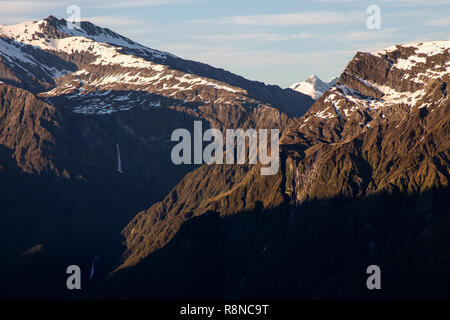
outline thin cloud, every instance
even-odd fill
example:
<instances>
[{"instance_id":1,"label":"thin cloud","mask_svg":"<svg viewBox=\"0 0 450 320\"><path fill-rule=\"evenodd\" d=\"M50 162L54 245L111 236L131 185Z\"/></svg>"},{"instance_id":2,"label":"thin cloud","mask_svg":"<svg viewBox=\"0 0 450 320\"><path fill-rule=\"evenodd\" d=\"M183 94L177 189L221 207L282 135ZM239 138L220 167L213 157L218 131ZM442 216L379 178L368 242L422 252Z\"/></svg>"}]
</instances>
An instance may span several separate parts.
<instances>
[{"instance_id":1,"label":"thin cloud","mask_svg":"<svg viewBox=\"0 0 450 320\"><path fill-rule=\"evenodd\" d=\"M296 34L292 36L292 38L297 39L308 39L315 38L318 36L316 35L307 33L301 32L303 33Z\"/></svg>"},{"instance_id":2,"label":"thin cloud","mask_svg":"<svg viewBox=\"0 0 450 320\"><path fill-rule=\"evenodd\" d=\"M263 42L268 41L283 41L289 39L289 35L275 34L214 34L210 35L196 35L190 36L191 38L208 40L213 41L252 41L259 41Z\"/></svg>"},{"instance_id":3,"label":"thin cloud","mask_svg":"<svg viewBox=\"0 0 450 320\"><path fill-rule=\"evenodd\" d=\"M58 7L62 7L67 6L67 3L59 1L0 1L0 11L2 16L14 14L23 14L34 13L37 11L44 11Z\"/></svg>"},{"instance_id":4,"label":"thin cloud","mask_svg":"<svg viewBox=\"0 0 450 320\"><path fill-rule=\"evenodd\" d=\"M99 26L111 28L117 27L121 27L128 26L126 27L134 26L134 27L138 26L142 26L148 24L148 21L140 20L135 18L127 17L116 15L107 15L105 16L95 16L83 18L82 20L86 20Z\"/></svg>"},{"instance_id":5,"label":"thin cloud","mask_svg":"<svg viewBox=\"0 0 450 320\"><path fill-rule=\"evenodd\" d=\"M48 16L51 13L55 13L54 11L55 9L60 10L65 13L67 11L63 8L67 6L67 3L60 1L0 1L0 24L4 24L11 25L22 23L26 21L41 19Z\"/></svg>"},{"instance_id":6,"label":"thin cloud","mask_svg":"<svg viewBox=\"0 0 450 320\"><path fill-rule=\"evenodd\" d=\"M441 4L450 4L450 0L381 0L381 2L390 3L400 4L405 5L427 5L434 4L432 5ZM359 3L362 1L358 0L314 0L314 2L331 3L348 3L350 2Z\"/></svg>"},{"instance_id":7,"label":"thin cloud","mask_svg":"<svg viewBox=\"0 0 450 320\"><path fill-rule=\"evenodd\" d=\"M308 39L313 38L316 36L311 34L305 33L295 34L291 35L287 34L260 33L259 33L254 34L223 34L201 35L196 35L190 36L191 38L202 39L213 41L255 41L259 42L280 41L285 41L295 39Z\"/></svg>"},{"instance_id":8,"label":"thin cloud","mask_svg":"<svg viewBox=\"0 0 450 320\"><path fill-rule=\"evenodd\" d=\"M333 35L333 37L336 37L342 40L350 41L373 40L388 38L392 37L398 30L397 28L386 28L386 29L367 31L351 31L346 33L342 33L338 35Z\"/></svg>"},{"instance_id":9,"label":"thin cloud","mask_svg":"<svg viewBox=\"0 0 450 320\"><path fill-rule=\"evenodd\" d=\"M438 18L436 19L428 20L427 25L432 26L450 26L450 18Z\"/></svg>"},{"instance_id":10,"label":"thin cloud","mask_svg":"<svg viewBox=\"0 0 450 320\"><path fill-rule=\"evenodd\" d=\"M383 2L393 3L401 5L439 5L450 4L450 0L383 0Z\"/></svg>"},{"instance_id":11,"label":"thin cloud","mask_svg":"<svg viewBox=\"0 0 450 320\"><path fill-rule=\"evenodd\" d=\"M314 12L285 14L248 15L244 16L230 16L213 19L201 19L193 20L190 22L201 23L209 23L230 24L256 26L283 26L306 25L344 24L365 21L367 18L365 12L356 11L350 12L339 12L318 11Z\"/></svg>"},{"instance_id":12,"label":"thin cloud","mask_svg":"<svg viewBox=\"0 0 450 320\"><path fill-rule=\"evenodd\" d=\"M100 7L109 8L127 8L146 7L163 6L181 4L185 4L197 2L196 0L136 0L134 1L118 1L120 2L109 1L108 4L105 4Z\"/></svg>"}]
</instances>

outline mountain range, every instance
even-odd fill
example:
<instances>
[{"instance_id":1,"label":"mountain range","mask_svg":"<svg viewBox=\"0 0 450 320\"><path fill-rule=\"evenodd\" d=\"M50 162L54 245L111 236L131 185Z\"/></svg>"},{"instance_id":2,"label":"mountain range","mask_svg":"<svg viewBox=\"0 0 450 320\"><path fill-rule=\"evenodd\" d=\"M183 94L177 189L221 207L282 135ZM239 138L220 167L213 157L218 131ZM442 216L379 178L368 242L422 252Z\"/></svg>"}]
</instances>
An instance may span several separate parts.
<instances>
[{"instance_id":1,"label":"mountain range","mask_svg":"<svg viewBox=\"0 0 450 320\"><path fill-rule=\"evenodd\" d=\"M297 116L305 113L313 102L311 98L291 90L247 80L224 70L144 47L111 31L83 21L78 29L70 29L66 21L51 16L42 20L0 27L0 84L1 118L0 127L2 191L1 240L5 245L0 247L1 271L7 277L1 282L5 289L1 291L8 296L23 295L24 291L18 284L53 278L67 263L67 256L88 267L95 256L102 257L98 267L111 268L120 252L120 230L141 210L162 199L195 165L173 165L170 156L173 145L171 134L176 128L188 128L192 133L194 120L203 120L205 128L285 128ZM32 285L37 289L27 291L30 297L61 294L43 280L44 284ZM29 275L28 264L36 265L36 276ZM38 258L45 262L34 263Z\"/></svg>"},{"instance_id":2,"label":"mountain range","mask_svg":"<svg viewBox=\"0 0 450 320\"><path fill-rule=\"evenodd\" d=\"M294 90L308 95L315 100L319 98L331 87L337 82L338 78L332 78L329 82L325 82L315 75L312 75L304 81L293 84L290 88Z\"/></svg>"},{"instance_id":3,"label":"mountain range","mask_svg":"<svg viewBox=\"0 0 450 320\"><path fill-rule=\"evenodd\" d=\"M229 72L140 45L108 29L83 21L79 29L70 29L64 19L50 18L0 28L0 209L0 296L8 298L178 299L187 298L229 299L394 298L448 297L450 266L446 252L450 249L448 181L450 177L449 126L450 40L403 44L375 52L358 52L338 78L327 84L314 77L306 80L312 90L300 92L249 80ZM193 131L194 119L222 131L231 128L276 128L280 130L280 171L272 176L260 176L259 165L174 165L170 160L171 132L179 127ZM73 263L88 271L96 260L93 279L83 272L83 292L67 292L64 269ZM383 290L376 292L366 290L366 267L376 263L383 271Z\"/></svg>"}]
</instances>

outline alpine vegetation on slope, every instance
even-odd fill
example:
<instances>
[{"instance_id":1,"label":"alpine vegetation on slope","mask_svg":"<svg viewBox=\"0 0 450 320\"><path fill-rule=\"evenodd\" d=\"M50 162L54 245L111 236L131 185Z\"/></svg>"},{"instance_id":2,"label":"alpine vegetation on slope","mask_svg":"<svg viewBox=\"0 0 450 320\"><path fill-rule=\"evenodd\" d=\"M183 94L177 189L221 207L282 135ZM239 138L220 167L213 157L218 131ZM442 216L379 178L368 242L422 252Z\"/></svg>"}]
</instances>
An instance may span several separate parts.
<instances>
[{"instance_id":1,"label":"alpine vegetation on slope","mask_svg":"<svg viewBox=\"0 0 450 320\"><path fill-rule=\"evenodd\" d=\"M447 255L450 245L447 233L450 219L448 189L450 174L450 98L446 91L450 82L448 68L450 64L449 41L401 45L374 53L358 52L333 86L299 119L287 130L281 140L281 171L273 176L260 176L257 165L202 166L189 174L163 200L137 215L123 230L126 248L123 258L114 275L98 287L92 294L99 297L198 298L367 298L448 297L449 279L442 276L450 273ZM376 292L367 291L365 274L367 267L374 264L380 266L383 273L383 290ZM132 279L144 279L138 283L130 284Z\"/></svg>"}]
</instances>

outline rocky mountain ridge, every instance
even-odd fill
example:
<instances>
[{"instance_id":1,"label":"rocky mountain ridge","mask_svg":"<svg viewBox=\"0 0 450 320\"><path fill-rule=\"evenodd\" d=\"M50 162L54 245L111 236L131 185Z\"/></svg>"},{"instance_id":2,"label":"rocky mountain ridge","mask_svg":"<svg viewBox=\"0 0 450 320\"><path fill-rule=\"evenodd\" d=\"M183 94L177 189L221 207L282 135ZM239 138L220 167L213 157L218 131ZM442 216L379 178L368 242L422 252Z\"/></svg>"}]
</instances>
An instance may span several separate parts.
<instances>
[{"instance_id":1,"label":"rocky mountain ridge","mask_svg":"<svg viewBox=\"0 0 450 320\"><path fill-rule=\"evenodd\" d=\"M38 86L30 89L51 101L64 99L65 103L78 105L74 112L90 114L94 113L103 114L133 107L133 103L129 101L127 93L98 103L96 94L102 94L110 90L115 92L132 90L147 93L139 102L156 108L162 102L159 96L169 99L178 106L188 108L194 105L222 105L233 104L237 100L248 104L250 108L255 108L260 104L273 105L283 112L294 115L303 114L312 102L309 98L278 87L250 81L225 71L199 63L184 60L173 55L144 47L107 29L103 29L88 22L81 22L81 29L70 29L64 19L58 19L52 16L44 20L30 22L14 26L0 26L2 53L5 71L15 83ZM121 104L119 110L114 106ZM89 104L91 107L81 107Z\"/></svg>"}]
</instances>

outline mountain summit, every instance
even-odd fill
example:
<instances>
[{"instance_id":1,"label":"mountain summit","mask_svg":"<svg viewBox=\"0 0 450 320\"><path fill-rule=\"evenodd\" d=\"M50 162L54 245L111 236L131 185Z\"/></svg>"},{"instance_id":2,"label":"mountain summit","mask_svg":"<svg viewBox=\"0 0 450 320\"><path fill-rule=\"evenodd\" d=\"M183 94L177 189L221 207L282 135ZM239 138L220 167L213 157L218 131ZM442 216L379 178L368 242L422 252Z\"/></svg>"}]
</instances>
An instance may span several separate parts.
<instances>
[{"instance_id":1,"label":"mountain summit","mask_svg":"<svg viewBox=\"0 0 450 320\"><path fill-rule=\"evenodd\" d=\"M65 98L67 108L73 104L72 111L79 113L104 114L132 108L136 105L124 96L108 99L111 95L105 96L102 103L80 102L90 96L95 99L95 92L110 90L114 92L128 90L138 91L146 94L148 104L155 106L165 103L156 94L166 98L179 100L180 104L222 104L227 102L223 99L214 99L216 92L243 95L247 102L254 101L265 102L278 109L296 116L303 114L313 102L309 97L277 86L268 86L263 83L249 80L221 69L201 63L183 59L171 54L143 46L106 28L101 28L87 21L80 22L80 29L74 28L65 20L50 16L46 19L9 26L0 25L0 63L5 69L0 78L52 100L56 97ZM116 104L120 101L121 107Z\"/></svg>"},{"instance_id":2,"label":"mountain summit","mask_svg":"<svg viewBox=\"0 0 450 320\"><path fill-rule=\"evenodd\" d=\"M290 88L294 90L305 94L310 96L315 100L319 99L329 88L335 84L338 78L336 77L332 78L329 82L324 82L317 76L313 74L308 78L304 81L293 84Z\"/></svg>"}]
</instances>

